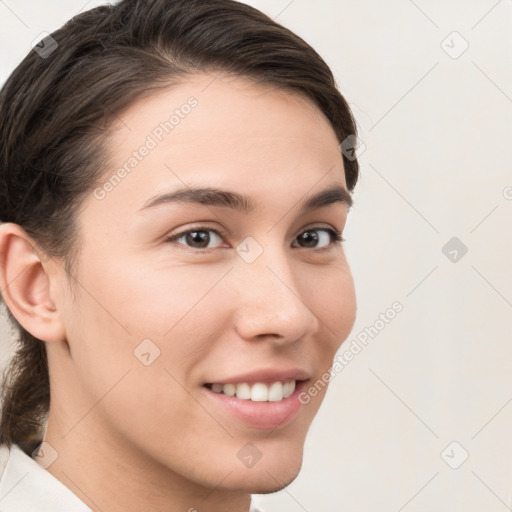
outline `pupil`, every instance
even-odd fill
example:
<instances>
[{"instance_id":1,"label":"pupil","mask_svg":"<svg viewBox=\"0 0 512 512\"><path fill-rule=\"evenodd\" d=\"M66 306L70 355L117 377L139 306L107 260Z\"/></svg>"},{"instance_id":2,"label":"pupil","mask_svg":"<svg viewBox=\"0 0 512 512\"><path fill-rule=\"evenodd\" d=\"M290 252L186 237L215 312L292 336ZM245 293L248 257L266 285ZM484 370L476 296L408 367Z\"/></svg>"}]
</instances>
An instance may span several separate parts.
<instances>
[{"instance_id":1,"label":"pupil","mask_svg":"<svg viewBox=\"0 0 512 512\"><path fill-rule=\"evenodd\" d=\"M310 231L312 232L304 232L301 236L302 242L304 242L306 246L311 247L317 246L316 245L318 241L318 234L315 232Z\"/></svg>"},{"instance_id":2,"label":"pupil","mask_svg":"<svg viewBox=\"0 0 512 512\"><path fill-rule=\"evenodd\" d=\"M196 245L196 247L203 248L208 246L210 239L208 231L195 231L187 234L187 242L189 242Z\"/></svg>"}]
</instances>

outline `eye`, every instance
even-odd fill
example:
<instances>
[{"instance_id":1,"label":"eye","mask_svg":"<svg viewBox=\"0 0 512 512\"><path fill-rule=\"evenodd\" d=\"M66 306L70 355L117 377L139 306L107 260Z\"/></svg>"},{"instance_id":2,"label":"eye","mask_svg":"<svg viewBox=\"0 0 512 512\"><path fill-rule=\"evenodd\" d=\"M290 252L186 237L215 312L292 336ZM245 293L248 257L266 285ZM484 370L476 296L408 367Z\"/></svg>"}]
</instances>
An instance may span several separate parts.
<instances>
[{"instance_id":1,"label":"eye","mask_svg":"<svg viewBox=\"0 0 512 512\"><path fill-rule=\"evenodd\" d=\"M333 243L339 245L343 240L341 233L333 229L327 228L311 228L305 231L304 231L295 239L300 245L300 247L309 248L324 248Z\"/></svg>"},{"instance_id":2,"label":"eye","mask_svg":"<svg viewBox=\"0 0 512 512\"><path fill-rule=\"evenodd\" d=\"M169 241L174 241L195 249L203 249L216 247L219 242L222 242L222 237L215 231L211 229L194 229L173 236L168 238ZM213 243L213 245L209 244Z\"/></svg>"},{"instance_id":3,"label":"eye","mask_svg":"<svg viewBox=\"0 0 512 512\"><path fill-rule=\"evenodd\" d=\"M205 227L192 229L169 237L166 239L171 242L176 242L189 248L201 250L222 247L223 236L216 231ZM325 248L332 244L340 245L343 240L341 232L330 228L309 228L298 235L294 241L293 247L297 247L294 242L298 242L298 246L304 248L312 248L316 249Z\"/></svg>"}]
</instances>

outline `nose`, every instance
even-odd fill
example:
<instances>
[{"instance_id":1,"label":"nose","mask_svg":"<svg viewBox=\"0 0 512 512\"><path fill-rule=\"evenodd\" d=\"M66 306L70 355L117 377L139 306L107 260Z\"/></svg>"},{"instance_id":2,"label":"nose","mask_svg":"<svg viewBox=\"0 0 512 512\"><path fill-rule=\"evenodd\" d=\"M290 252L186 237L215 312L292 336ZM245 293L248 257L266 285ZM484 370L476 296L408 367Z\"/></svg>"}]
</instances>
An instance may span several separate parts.
<instances>
[{"instance_id":1,"label":"nose","mask_svg":"<svg viewBox=\"0 0 512 512\"><path fill-rule=\"evenodd\" d=\"M267 339L280 344L289 344L315 332L319 329L320 322L314 310L314 304L308 304L304 292L309 283L304 278L300 279L298 269L293 270L293 265L280 250L275 250L266 249L262 255L255 261L251 263L240 261L233 278L237 281L236 308L234 322L237 333L246 340Z\"/></svg>"}]
</instances>

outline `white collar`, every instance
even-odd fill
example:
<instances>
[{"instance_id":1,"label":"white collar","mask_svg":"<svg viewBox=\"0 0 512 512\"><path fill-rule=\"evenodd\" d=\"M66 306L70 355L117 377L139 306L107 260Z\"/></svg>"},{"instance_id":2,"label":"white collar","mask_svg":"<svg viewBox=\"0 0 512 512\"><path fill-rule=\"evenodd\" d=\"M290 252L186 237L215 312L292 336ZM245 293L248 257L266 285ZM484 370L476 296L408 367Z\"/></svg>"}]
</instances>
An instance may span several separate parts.
<instances>
[{"instance_id":1,"label":"white collar","mask_svg":"<svg viewBox=\"0 0 512 512\"><path fill-rule=\"evenodd\" d=\"M0 512L93 512L90 508L83 502L68 488L48 471L41 466L18 446L13 444L10 450L5 446L0 446ZM256 508L252 499L250 512L264 512Z\"/></svg>"},{"instance_id":2,"label":"white collar","mask_svg":"<svg viewBox=\"0 0 512 512\"><path fill-rule=\"evenodd\" d=\"M4 446L0 447L0 459L5 468L0 479L0 511L5 512L93 512L90 508L84 503L61 482L29 456L17 445L12 445L10 450Z\"/></svg>"}]
</instances>

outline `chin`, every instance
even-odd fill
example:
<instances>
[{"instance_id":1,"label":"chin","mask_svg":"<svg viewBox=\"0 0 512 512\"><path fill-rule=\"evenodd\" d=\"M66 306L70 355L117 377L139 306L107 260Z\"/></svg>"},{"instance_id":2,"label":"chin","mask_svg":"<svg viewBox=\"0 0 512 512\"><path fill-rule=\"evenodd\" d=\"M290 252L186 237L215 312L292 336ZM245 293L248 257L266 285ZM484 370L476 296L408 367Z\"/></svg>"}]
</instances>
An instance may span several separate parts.
<instances>
[{"instance_id":1,"label":"chin","mask_svg":"<svg viewBox=\"0 0 512 512\"><path fill-rule=\"evenodd\" d=\"M231 474L228 481L224 483L232 490L236 490L253 494L270 494L281 490L288 486L296 479L300 472L302 464L302 453L298 453L285 459L282 455L266 461L261 460L251 468L238 469Z\"/></svg>"},{"instance_id":2,"label":"chin","mask_svg":"<svg viewBox=\"0 0 512 512\"><path fill-rule=\"evenodd\" d=\"M285 488L291 484L298 476L300 471L300 467L292 473L286 475L285 477L277 478L272 474L272 477L268 475L266 481L256 482L251 487L250 494L269 494L277 492Z\"/></svg>"},{"instance_id":3,"label":"chin","mask_svg":"<svg viewBox=\"0 0 512 512\"><path fill-rule=\"evenodd\" d=\"M288 486L296 479L300 471L300 467L299 469L285 475L263 474L265 475L247 475L242 478L235 476L230 479L230 485L226 486L229 490L236 491L234 490L254 494L270 494L280 491Z\"/></svg>"}]
</instances>

